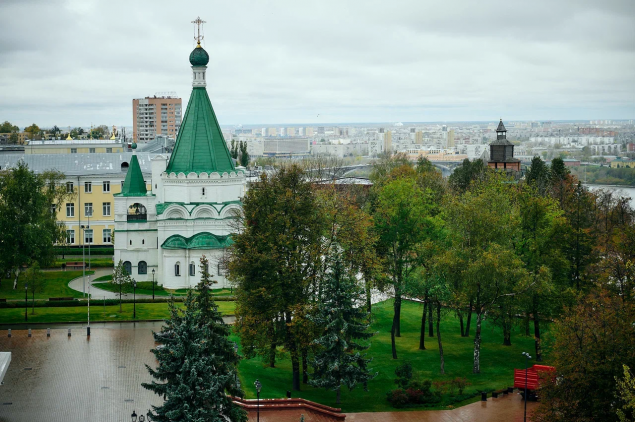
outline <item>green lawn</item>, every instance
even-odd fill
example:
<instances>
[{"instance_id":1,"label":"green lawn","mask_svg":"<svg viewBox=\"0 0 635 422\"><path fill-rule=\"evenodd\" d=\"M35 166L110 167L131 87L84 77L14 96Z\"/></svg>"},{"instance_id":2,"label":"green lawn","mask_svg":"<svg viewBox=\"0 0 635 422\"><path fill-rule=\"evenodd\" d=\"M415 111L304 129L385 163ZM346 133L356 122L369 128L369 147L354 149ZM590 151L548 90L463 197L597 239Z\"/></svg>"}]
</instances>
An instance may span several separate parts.
<instances>
[{"instance_id":1,"label":"green lawn","mask_svg":"<svg viewBox=\"0 0 635 422\"><path fill-rule=\"evenodd\" d=\"M160 297L169 297L171 294L175 296L183 296L187 295L188 289L168 290L165 289L161 286L155 285L155 296ZM137 282L136 294L152 295L152 282ZM111 292L118 293L120 288L116 285L105 282L96 284L95 287ZM230 296L230 289L213 289L212 291L214 296ZM97 278L95 281L104 281L112 279L112 275L108 275ZM133 290L132 286L126 286L122 292L132 294Z\"/></svg>"},{"instance_id":2,"label":"green lawn","mask_svg":"<svg viewBox=\"0 0 635 422\"><path fill-rule=\"evenodd\" d=\"M472 338L460 338L459 322L451 313L443 319L441 325L445 362L446 376L439 375L439 358L437 338L426 338L426 351L418 350L422 305L411 302L404 302L402 310L401 331L402 337L397 339L398 360L393 360L391 355L390 328L392 317L392 300L374 305L373 310L373 330L378 332L373 338L368 355L374 359L370 367L380 374L368 384L368 392L364 392L360 385L352 391L342 390L342 403L338 406L335 401L335 392L318 389L302 384L302 392L293 392L293 397L300 397L334 407L340 407L346 412L377 411L395 411L386 400L386 393L390 390L396 388L394 371L395 367L409 359L420 379L451 379L457 377L465 377L473 384L466 388L466 394L478 390L499 389L513 385L513 368L524 368L525 363L521 351L527 351L533 355L534 345L533 337L524 337L517 328L512 335L512 346L502 346L502 330L486 321L483 325L481 355L481 374L472 374L474 324L471 330ZM277 361L277 368L265 367L259 357L240 362L240 379L248 398L256 398L253 382L258 378L262 384L261 398L286 397L286 391L291 389L291 363L289 358ZM232 341L239 341L238 336L232 335Z\"/></svg>"},{"instance_id":3,"label":"green lawn","mask_svg":"<svg viewBox=\"0 0 635 422\"><path fill-rule=\"evenodd\" d=\"M35 293L35 299L47 299L50 297L82 297L82 293L69 288L68 284L71 280L82 276L82 271L42 271L44 281L42 291ZM9 300L18 299L24 300L24 272L19 277L17 289L13 290L13 280L3 279L0 284L0 298L5 298ZM29 288L28 295L29 300L32 300L32 292ZM87 271L86 274L93 274L93 271Z\"/></svg>"},{"instance_id":4,"label":"green lawn","mask_svg":"<svg viewBox=\"0 0 635 422\"><path fill-rule=\"evenodd\" d=\"M90 268L101 268L112 267L114 266L113 261L111 257L106 258L99 256L101 257L91 257L90 262ZM82 259L70 259L59 259L54 262L53 268L61 268L62 263L75 262L82 262ZM88 255L86 255L85 260L86 264L86 268L89 268L89 262Z\"/></svg>"},{"instance_id":5,"label":"green lawn","mask_svg":"<svg viewBox=\"0 0 635 422\"><path fill-rule=\"evenodd\" d=\"M82 306L80 307L61 307L35 308L35 315L31 314L33 308L28 308L28 322L46 322L50 323L65 322L83 322L87 320L87 307ZM119 313L119 306L99 306L99 300L92 300L90 310L91 321L119 321L132 320L133 312L133 304L129 303L122 304L123 312ZM169 317L168 307L168 303L136 303L136 315L138 320L151 319L163 319ZM3 324L24 323L24 308L12 308L10 309L0 309L0 320ZM217 302L219 309L224 315L230 315L234 313L234 308L235 302ZM182 307L183 303L176 306Z\"/></svg>"}]
</instances>

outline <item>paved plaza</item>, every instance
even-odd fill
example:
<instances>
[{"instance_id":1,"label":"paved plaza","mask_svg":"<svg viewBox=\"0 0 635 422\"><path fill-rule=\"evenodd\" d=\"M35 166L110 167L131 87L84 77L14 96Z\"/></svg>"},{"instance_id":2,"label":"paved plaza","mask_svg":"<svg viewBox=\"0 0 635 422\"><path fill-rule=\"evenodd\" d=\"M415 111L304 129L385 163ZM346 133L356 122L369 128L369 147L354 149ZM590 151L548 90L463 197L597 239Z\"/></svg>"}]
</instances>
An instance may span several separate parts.
<instances>
[{"instance_id":1,"label":"paved plaza","mask_svg":"<svg viewBox=\"0 0 635 422\"><path fill-rule=\"evenodd\" d=\"M45 329L34 330L30 339L25 330L13 330L12 337L8 339L6 330L0 330L0 351L12 352L12 360L0 391L0 422L68 422L92 420L97 421L129 421L132 411L145 413L151 404L160 404L160 398L142 388L140 384L151 380L144 363L155 367L156 363L150 351L155 345L151 334L152 330L159 331L162 322L142 322L137 324L123 323L109 323L93 324L90 339L86 338L86 330L84 326L62 324L51 330L51 337L47 338ZM499 399L489 399L486 403L478 402L454 410L436 411L385 412L348 414L346 420L352 422L508 422L522 421L523 402L516 393ZM261 422L281 422L296 420L296 411L277 421L261 414ZM72 327L72 337L67 337L67 327ZM250 412L250 420L255 420L255 412ZM533 409L536 403L530 402L528 408ZM307 415L307 422L313 421L312 416Z\"/></svg>"}]
</instances>

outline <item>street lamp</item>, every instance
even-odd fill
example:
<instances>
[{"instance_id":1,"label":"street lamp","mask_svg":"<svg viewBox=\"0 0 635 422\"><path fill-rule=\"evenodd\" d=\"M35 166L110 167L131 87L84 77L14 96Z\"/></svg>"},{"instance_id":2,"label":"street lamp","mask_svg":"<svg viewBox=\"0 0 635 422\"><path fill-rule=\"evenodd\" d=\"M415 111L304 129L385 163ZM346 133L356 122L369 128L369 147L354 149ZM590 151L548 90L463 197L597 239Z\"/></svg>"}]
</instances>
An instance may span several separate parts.
<instances>
[{"instance_id":1,"label":"street lamp","mask_svg":"<svg viewBox=\"0 0 635 422\"><path fill-rule=\"evenodd\" d=\"M257 393L257 422L259 422L259 398L262 386L258 379L256 379L256 381L254 383Z\"/></svg>"},{"instance_id":2,"label":"street lamp","mask_svg":"<svg viewBox=\"0 0 635 422\"><path fill-rule=\"evenodd\" d=\"M28 320L28 313L27 315L28 307L28 283L25 283L25 322L29 321Z\"/></svg>"},{"instance_id":3,"label":"street lamp","mask_svg":"<svg viewBox=\"0 0 635 422\"><path fill-rule=\"evenodd\" d=\"M83 278L82 276L83 284L83 296L85 297L86 290L85 289L85 239L85 232L86 226L81 224L80 228L82 231L82 238L83 236L82 245L82 250L83 260L82 264L83 270Z\"/></svg>"},{"instance_id":4,"label":"street lamp","mask_svg":"<svg viewBox=\"0 0 635 422\"><path fill-rule=\"evenodd\" d=\"M152 290L153 302L155 298L155 290L154 292L155 287L155 283L154 279L155 275L155 269L152 269Z\"/></svg>"},{"instance_id":5,"label":"street lamp","mask_svg":"<svg viewBox=\"0 0 635 422\"><path fill-rule=\"evenodd\" d=\"M133 280L133 319L136 319L136 290L137 284L136 280Z\"/></svg>"},{"instance_id":6,"label":"street lamp","mask_svg":"<svg viewBox=\"0 0 635 422\"><path fill-rule=\"evenodd\" d=\"M525 401L524 406L524 422L526 422L526 418L527 398L528 394L527 391L527 387L528 375L527 377L528 369L528 362L532 357L527 353L522 351L522 355L526 357L525 381L524 400Z\"/></svg>"}]
</instances>

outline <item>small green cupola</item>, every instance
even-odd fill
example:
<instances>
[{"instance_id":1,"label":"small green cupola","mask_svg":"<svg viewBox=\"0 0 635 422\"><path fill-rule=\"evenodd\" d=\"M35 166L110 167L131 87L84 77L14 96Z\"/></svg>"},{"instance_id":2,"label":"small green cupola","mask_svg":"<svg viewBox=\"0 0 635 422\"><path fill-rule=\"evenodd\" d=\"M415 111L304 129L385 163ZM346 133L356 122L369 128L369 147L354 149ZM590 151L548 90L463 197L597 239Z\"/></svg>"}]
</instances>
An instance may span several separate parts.
<instances>
[{"instance_id":1,"label":"small green cupola","mask_svg":"<svg viewBox=\"0 0 635 422\"><path fill-rule=\"evenodd\" d=\"M127 173L121 192L118 196L147 196L147 189L139 163L136 154L132 156Z\"/></svg>"},{"instance_id":2,"label":"small green cupola","mask_svg":"<svg viewBox=\"0 0 635 422\"><path fill-rule=\"evenodd\" d=\"M206 66L209 62L209 57L208 53L204 50L200 44L197 44L196 48L192 51L190 55L189 60L192 66Z\"/></svg>"}]
</instances>

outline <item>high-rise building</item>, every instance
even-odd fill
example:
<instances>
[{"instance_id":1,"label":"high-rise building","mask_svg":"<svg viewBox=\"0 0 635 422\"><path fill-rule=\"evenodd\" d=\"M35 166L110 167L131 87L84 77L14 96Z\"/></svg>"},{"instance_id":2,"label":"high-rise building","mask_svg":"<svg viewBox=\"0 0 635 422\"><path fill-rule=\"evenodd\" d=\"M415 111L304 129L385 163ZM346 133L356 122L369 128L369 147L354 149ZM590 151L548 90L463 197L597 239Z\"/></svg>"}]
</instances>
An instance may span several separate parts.
<instances>
[{"instance_id":1,"label":"high-rise building","mask_svg":"<svg viewBox=\"0 0 635 422\"><path fill-rule=\"evenodd\" d=\"M296 129L292 127L288 127L287 129L286 127L286 136L292 137L296 135Z\"/></svg>"},{"instance_id":2,"label":"high-rise building","mask_svg":"<svg viewBox=\"0 0 635 422\"><path fill-rule=\"evenodd\" d=\"M447 134L447 147L450 148L455 146L454 131L455 130L449 130Z\"/></svg>"},{"instance_id":3,"label":"high-rise building","mask_svg":"<svg viewBox=\"0 0 635 422\"><path fill-rule=\"evenodd\" d=\"M392 148L392 132L390 131L386 131L383 135L384 151L387 152L391 152Z\"/></svg>"},{"instance_id":4,"label":"high-rise building","mask_svg":"<svg viewBox=\"0 0 635 422\"><path fill-rule=\"evenodd\" d=\"M419 131L418 131L416 132L415 133L414 140L415 144L421 145L422 143L423 145L423 132Z\"/></svg>"},{"instance_id":5,"label":"high-rise building","mask_svg":"<svg viewBox=\"0 0 635 422\"><path fill-rule=\"evenodd\" d=\"M175 96L156 96L140 99L133 99L133 136L137 142L146 142L154 140L158 134L159 135L175 138L181 125L182 109L182 99Z\"/></svg>"},{"instance_id":6,"label":"high-rise building","mask_svg":"<svg viewBox=\"0 0 635 422\"><path fill-rule=\"evenodd\" d=\"M274 127L271 127L267 128L267 136L272 137L278 136L277 135L277 129Z\"/></svg>"},{"instance_id":7,"label":"high-rise building","mask_svg":"<svg viewBox=\"0 0 635 422\"><path fill-rule=\"evenodd\" d=\"M314 131L313 127L306 127L305 130L304 136L305 136L309 137L314 136Z\"/></svg>"}]
</instances>

